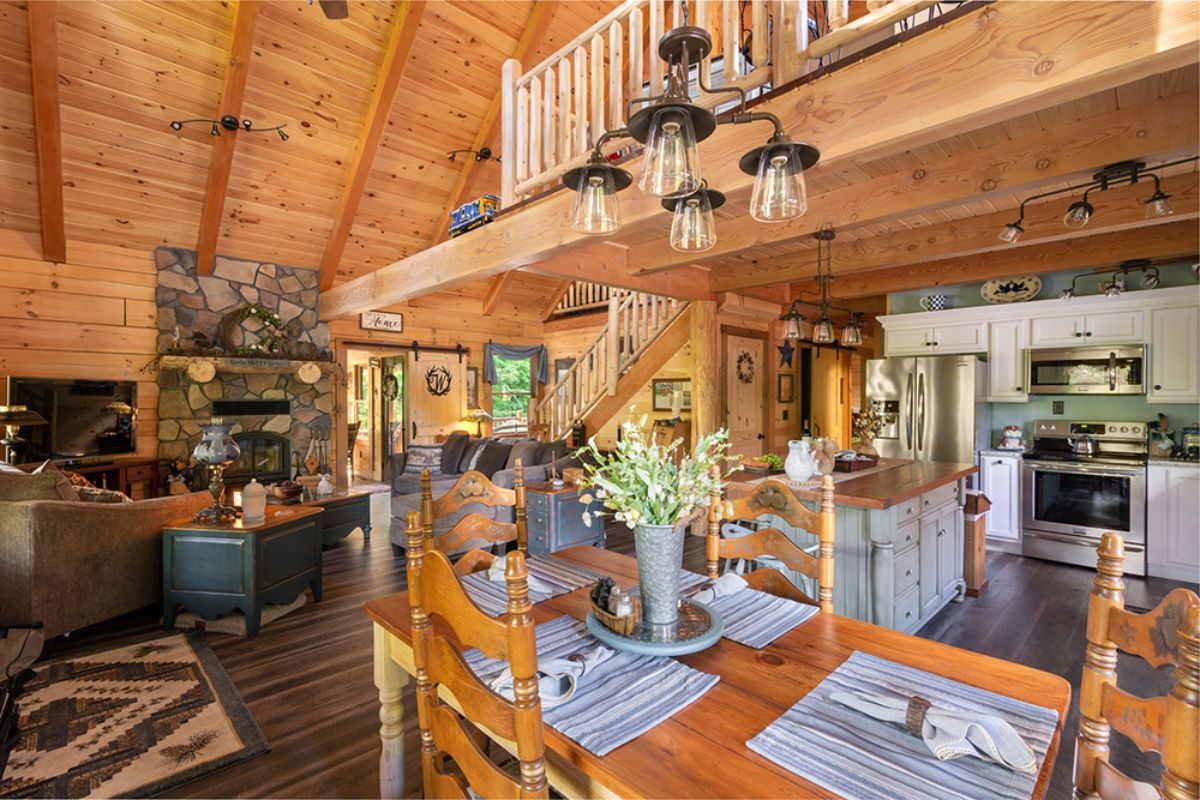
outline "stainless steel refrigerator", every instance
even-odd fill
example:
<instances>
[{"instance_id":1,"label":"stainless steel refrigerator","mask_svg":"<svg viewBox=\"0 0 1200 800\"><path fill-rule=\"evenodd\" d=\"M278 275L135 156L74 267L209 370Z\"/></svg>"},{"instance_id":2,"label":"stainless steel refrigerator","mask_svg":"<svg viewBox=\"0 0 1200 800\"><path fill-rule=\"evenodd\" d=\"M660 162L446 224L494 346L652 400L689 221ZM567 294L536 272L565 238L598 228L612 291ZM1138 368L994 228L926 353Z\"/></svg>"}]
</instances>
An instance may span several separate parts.
<instances>
[{"instance_id":1,"label":"stainless steel refrigerator","mask_svg":"<svg viewBox=\"0 0 1200 800\"><path fill-rule=\"evenodd\" d=\"M873 443L881 456L925 461L971 463L975 461L977 450L991 446L991 410L987 403L987 366L975 355L948 355L944 356L902 357L868 360L866 376L866 401L874 405L885 416L885 426Z\"/></svg>"}]
</instances>

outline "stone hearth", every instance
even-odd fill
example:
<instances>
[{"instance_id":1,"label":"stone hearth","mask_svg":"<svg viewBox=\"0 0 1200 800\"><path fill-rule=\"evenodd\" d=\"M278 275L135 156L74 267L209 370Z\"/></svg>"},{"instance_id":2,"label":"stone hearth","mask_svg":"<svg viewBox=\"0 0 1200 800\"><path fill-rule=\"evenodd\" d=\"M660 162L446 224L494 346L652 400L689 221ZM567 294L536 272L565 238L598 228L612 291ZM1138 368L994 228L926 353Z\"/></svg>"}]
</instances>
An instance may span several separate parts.
<instances>
[{"instance_id":1,"label":"stone hearth","mask_svg":"<svg viewBox=\"0 0 1200 800\"><path fill-rule=\"evenodd\" d=\"M171 354L176 335L187 342L198 331L214 342L222 319L226 314L250 303L259 303L279 316L291 343L306 343L311 350L326 351L329 345L329 326L317 321L317 272L287 266L217 257L213 275L196 275L194 251L163 246L156 250L159 355ZM333 397L328 375L309 385L290 373L276 370L245 374L220 372L208 383L196 383L182 370L159 369L158 454L161 459L187 458L200 438L200 426L212 419L212 401L249 399L290 400L291 415L246 415L228 419L236 423L233 431L265 431L287 436L293 452L303 458L313 437L329 438ZM255 340L253 324L242 328L251 341Z\"/></svg>"}]
</instances>

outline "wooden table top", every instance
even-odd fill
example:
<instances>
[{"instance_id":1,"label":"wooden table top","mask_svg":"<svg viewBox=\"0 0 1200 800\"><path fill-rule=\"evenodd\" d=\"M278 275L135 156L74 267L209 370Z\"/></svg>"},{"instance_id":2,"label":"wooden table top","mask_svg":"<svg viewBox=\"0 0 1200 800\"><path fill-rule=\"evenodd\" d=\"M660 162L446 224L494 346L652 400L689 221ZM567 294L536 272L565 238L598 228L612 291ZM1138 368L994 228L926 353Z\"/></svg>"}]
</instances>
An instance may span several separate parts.
<instances>
[{"instance_id":1,"label":"wooden table top","mask_svg":"<svg viewBox=\"0 0 1200 800\"><path fill-rule=\"evenodd\" d=\"M1072 697L1069 682L1052 674L835 615L821 613L760 651L723 639L706 651L679 658L685 664L722 678L708 693L673 717L603 757L597 757L547 725L546 747L619 795L656 797L837 797L750 750L745 745L857 650L1058 711L1060 721L1037 780L1035 797L1045 795ZM637 583L635 558L582 545L554 554L558 557L609 575L623 588ZM405 643L411 644L408 595L401 593L367 602L366 614ZM589 608L588 586L533 606L538 624L565 614L583 620Z\"/></svg>"},{"instance_id":2,"label":"wooden table top","mask_svg":"<svg viewBox=\"0 0 1200 800\"><path fill-rule=\"evenodd\" d=\"M246 524L240 516L232 522L214 525L196 523L191 516L172 521L166 525L164 529L195 531L220 531L253 532L268 530L276 526L288 523L298 519L323 513L323 509L316 506L296 505L288 506L267 506L263 521Z\"/></svg>"},{"instance_id":3,"label":"wooden table top","mask_svg":"<svg viewBox=\"0 0 1200 800\"><path fill-rule=\"evenodd\" d=\"M977 472L978 468L974 464L881 459L881 467L864 471L861 475L854 473L834 473L834 505L851 506L873 509L886 509L922 494ZM762 476L740 471L732 476L729 485L730 497L735 498L750 493L759 481L769 479L780 480L790 485L802 500L820 501L820 485L796 484L787 480L786 475Z\"/></svg>"}]
</instances>

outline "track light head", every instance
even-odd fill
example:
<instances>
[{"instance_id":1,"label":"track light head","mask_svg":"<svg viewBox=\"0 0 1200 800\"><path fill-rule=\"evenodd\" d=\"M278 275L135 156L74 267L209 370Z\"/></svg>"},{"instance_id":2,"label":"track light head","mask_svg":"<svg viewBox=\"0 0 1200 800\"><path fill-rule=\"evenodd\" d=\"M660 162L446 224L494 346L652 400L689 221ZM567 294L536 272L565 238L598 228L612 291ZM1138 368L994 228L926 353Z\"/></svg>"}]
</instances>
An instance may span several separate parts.
<instances>
[{"instance_id":1,"label":"track light head","mask_svg":"<svg viewBox=\"0 0 1200 800\"><path fill-rule=\"evenodd\" d=\"M998 237L1000 240L1009 244L1016 244L1020 239L1024 231L1021 220L1016 221L1008 224L1003 228Z\"/></svg>"},{"instance_id":2,"label":"track light head","mask_svg":"<svg viewBox=\"0 0 1200 800\"><path fill-rule=\"evenodd\" d=\"M1160 189L1156 188L1155 192L1149 199L1145 201L1145 215L1147 219L1168 216L1174 213L1173 205L1170 200L1171 196L1164 193Z\"/></svg>"},{"instance_id":3,"label":"track light head","mask_svg":"<svg viewBox=\"0 0 1200 800\"><path fill-rule=\"evenodd\" d=\"M1094 211L1094 207L1090 203L1085 200L1080 200L1072 203L1063 219L1064 225L1069 228L1078 229L1084 227L1089 221Z\"/></svg>"},{"instance_id":4,"label":"track light head","mask_svg":"<svg viewBox=\"0 0 1200 800\"><path fill-rule=\"evenodd\" d=\"M179 121L172 121L170 124L171 129L176 131L180 131L183 127L183 123Z\"/></svg>"},{"instance_id":5,"label":"track light head","mask_svg":"<svg viewBox=\"0 0 1200 800\"><path fill-rule=\"evenodd\" d=\"M277 131L280 138L284 142L288 141L289 137L286 133L281 126Z\"/></svg>"},{"instance_id":6,"label":"track light head","mask_svg":"<svg viewBox=\"0 0 1200 800\"><path fill-rule=\"evenodd\" d=\"M219 123L214 121L211 127L210 134L215 137L220 135L220 130Z\"/></svg>"}]
</instances>

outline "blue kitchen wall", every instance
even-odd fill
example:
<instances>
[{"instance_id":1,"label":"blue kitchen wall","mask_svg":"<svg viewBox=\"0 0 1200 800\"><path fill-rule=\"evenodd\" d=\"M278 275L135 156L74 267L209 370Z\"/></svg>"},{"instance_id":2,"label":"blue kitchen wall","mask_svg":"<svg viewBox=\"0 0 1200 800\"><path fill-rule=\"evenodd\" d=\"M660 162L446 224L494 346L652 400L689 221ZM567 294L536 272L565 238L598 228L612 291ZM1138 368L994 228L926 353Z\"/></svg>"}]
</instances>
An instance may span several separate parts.
<instances>
[{"instance_id":1,"label":"blue kitchen wall","mask_svg":"<svg viewBox=\"0 0 1200 800\"><path fill-rule=\"evenodd\" d=\"M920 297L934 293L946 295L949 299L948 308L959 308L989 305L980 296L981 282L894 293L890 295L892 314L914 313L923 311L919 304ZM1160 283L1159 289L1177 286L1198 285L1189 261L1176 264L1159 266ZM1086 270L1074 272L1060 272L1041 275L1043 287L1038 299L1056 298L1061 289L1069 287L1075 275L1084 274ZM1097 295L1101 277L1095 276L1078 281L1077 290L1079 296ZM1129 293L1136 292L1141 273L1132 273L1129 278Z\"/></svg>"},{"instance_id":2,"label":"blue kitchen wall","mask_svg":"<svg viewBox=\"0 0 1200 800\"><path fill-rule=\"evenodd\" d=\"M1151 403L1141 396L1105 397L1059 396L1044 396L1030 399L1027 403L992 403L994 440L998 441L1002 429L1007 425L1014 424L1022 426L1026 440L1032 439L1034 420L1055 418L1071 420L1144 422L1155 419L1160 412L1169 418L1169 428L1176 432L1176 442L1180 441L1179 434L1184 426L1200 423L1200 405L1183 403ZM1052 405L1053 401L1063 401L1065 412L1061 415L1053 414Z\"/></svg>"}]
</instances>

